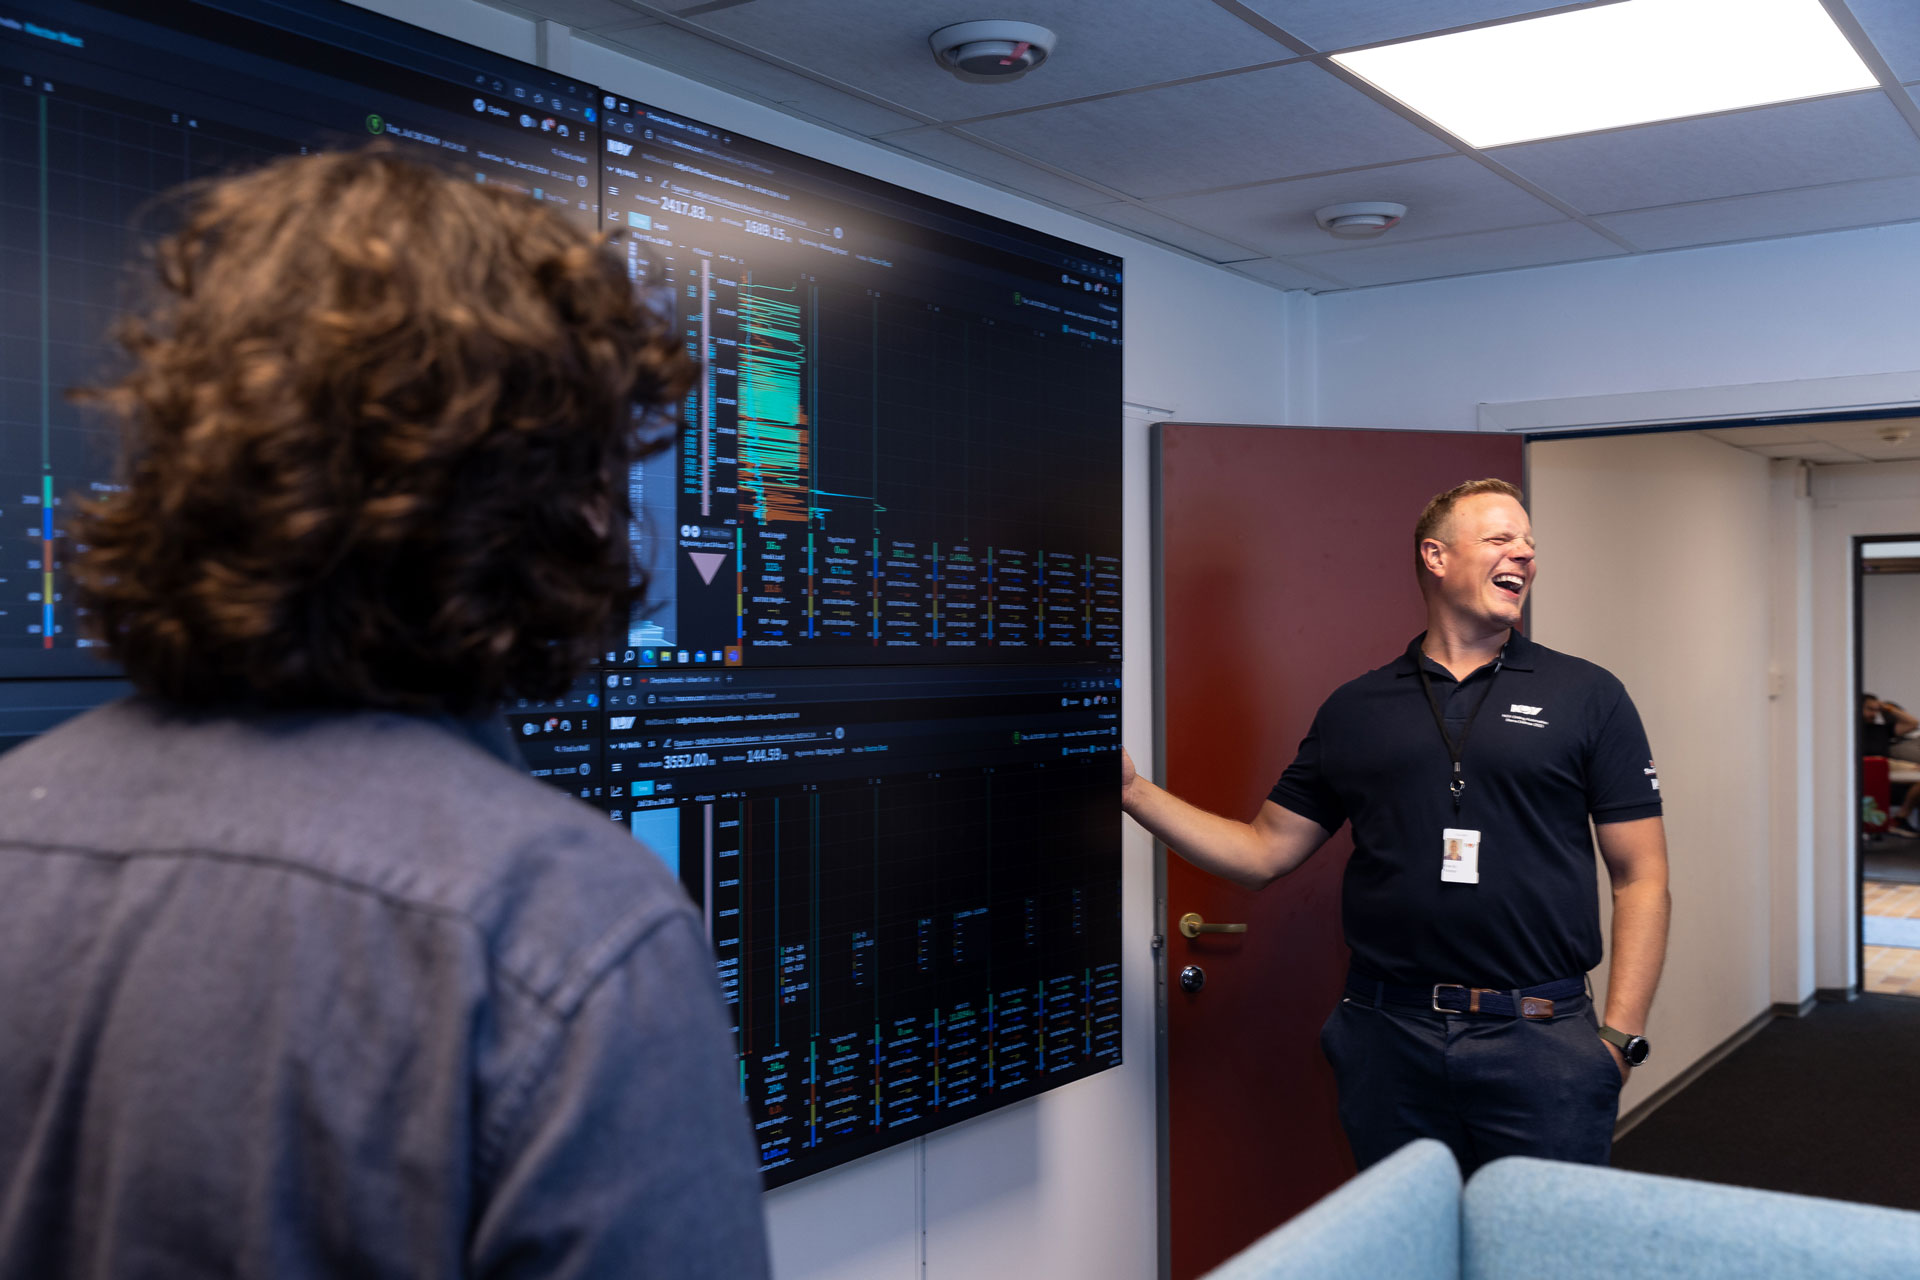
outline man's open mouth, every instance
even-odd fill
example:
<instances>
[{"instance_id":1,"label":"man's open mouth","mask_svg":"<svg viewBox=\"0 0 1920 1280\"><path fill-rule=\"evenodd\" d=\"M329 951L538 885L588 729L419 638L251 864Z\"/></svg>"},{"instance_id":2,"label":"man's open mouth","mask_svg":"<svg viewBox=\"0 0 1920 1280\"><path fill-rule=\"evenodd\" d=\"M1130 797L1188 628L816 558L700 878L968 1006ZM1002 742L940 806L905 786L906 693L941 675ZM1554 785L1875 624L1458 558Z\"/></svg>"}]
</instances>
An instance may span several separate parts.
<instances>
[{"instance_id":1,"label":"man's open mouth","mask_svg":"<svg viewBox=\"0 0 1920 1280\"><path fill-rule=\"evenodd\" d=\"M1519 574L1503 573L1494 575L1493 582L1498 589L1510 592L1517 598L1523 591L1525 584L1523 578Z\"/></svg>"}]
</instances>

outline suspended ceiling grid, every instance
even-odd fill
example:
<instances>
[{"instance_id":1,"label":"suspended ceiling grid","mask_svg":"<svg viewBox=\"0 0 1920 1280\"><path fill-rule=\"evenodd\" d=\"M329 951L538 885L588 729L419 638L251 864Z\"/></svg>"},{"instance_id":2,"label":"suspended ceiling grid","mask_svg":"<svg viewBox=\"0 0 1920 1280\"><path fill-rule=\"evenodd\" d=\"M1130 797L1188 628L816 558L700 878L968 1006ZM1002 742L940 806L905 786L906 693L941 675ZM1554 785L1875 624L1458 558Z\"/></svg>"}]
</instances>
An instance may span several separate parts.
<instances>
[{"instance_id":1,"label":"suspended ceiling grid","mask_svg":"<svg viewBox=\"0 0 1920 1280\"><path fill-rule=\"evenodd\" d=\"M583 36L662 67L1186 252L1272 286L1319 292L1920 220L1920 4L1913 0L1822 0L1880 82L1865 92L1478 150L1426 123L1329 62L1330 54L1363 46L1613 2L1544 5L1506 0L839 0L718 0L665 4L631 0L494 0L501 8L562 23ZM1037 22L1059 35L1052 59L1030 75L1008 84L964 84L936 66L926 39L938 27L983 16ZM1392 200L1409 206L1406 221L1376 241L1338 242L1314 225L1316 207L1351 200Z\"/></svg>"}]
</instances>

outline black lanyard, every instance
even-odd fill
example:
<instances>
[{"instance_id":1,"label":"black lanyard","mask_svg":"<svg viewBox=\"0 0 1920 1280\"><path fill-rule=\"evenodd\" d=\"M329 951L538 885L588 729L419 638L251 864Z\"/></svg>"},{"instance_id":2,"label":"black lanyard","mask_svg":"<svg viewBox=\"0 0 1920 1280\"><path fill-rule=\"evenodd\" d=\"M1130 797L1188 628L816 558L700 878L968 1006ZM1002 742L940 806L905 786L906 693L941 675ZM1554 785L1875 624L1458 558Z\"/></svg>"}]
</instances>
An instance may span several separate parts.
<instances>
[{"instance_id":1,"label":"black lanyard","mask_svg":"<svg viewBox=\"0 0 1920 1280\"><path fill-rule=\"evenodd\" d=\"M1410 646L1409 652L1436 723L1449 754L1452 768L1449 788L1456 816L1460 810L1462 797L1466 784L1462 771L1462 759L1474 721L1487 700L1504 662L1504 647L1494 663L1485 688L1467 716L1457 743L1447 729L1444 715L1425 667L1425 656L1421 648L1421 639L1417 638Z\"/></svg>"}]
</instances>

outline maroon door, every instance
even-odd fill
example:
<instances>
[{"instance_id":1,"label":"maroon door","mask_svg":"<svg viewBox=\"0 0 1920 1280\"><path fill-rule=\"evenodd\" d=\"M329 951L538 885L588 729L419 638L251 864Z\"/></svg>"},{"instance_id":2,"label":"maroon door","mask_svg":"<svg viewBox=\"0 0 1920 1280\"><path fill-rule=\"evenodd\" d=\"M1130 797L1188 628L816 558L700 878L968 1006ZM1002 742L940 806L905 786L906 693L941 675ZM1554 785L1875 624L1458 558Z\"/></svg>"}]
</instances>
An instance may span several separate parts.
<instances>
[{"instance_id":1,"label":"maroon door","mask_svg":"<svg viewBox=\"0 0 1920 1280\"><path fill-rule=\"evenodd\" d=\"M1493 476L1521 483L1522 441L1491 434L1162 424L1156 434L1162 704L1160 781L1194 804L1240 818L1252 817L1303 737L1319 704L1336 685L1393 659L1424 623L1413 571L1412 530L1427 498L1464 480ZM1339 918L1340 877L1351 846L1344 828L1302 869L1257 895L1203 874L1166 854L1164 908L1171 1275L1177 1280L1199 1275L1339 1185L1354 1169L1337 1117L1334 1085L1318 1046L1318 1030L1338 997L1347 958ZM1187 913L1249 926L1245 934L1182 936L1177 923ZM1205 970L1204 988L1183 992L1178 977L1189 964Z\"/></svg>"}]
</instances>

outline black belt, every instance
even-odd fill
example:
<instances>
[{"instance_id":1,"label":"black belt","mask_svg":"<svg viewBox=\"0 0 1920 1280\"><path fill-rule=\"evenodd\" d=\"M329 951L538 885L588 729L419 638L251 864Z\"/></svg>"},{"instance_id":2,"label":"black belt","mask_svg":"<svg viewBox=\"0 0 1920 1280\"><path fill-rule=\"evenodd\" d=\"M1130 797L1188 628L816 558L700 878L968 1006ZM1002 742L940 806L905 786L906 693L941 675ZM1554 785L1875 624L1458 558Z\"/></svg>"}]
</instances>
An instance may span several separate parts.
<instances>
[{"instance_id":1,"label":"black belt","mask_svg":"<svg viewBox=\"0 0 1920 1280\"><path fill-rule=\"evenodd\" d=\"M1568 999L1586 993L1586 979L1570 978L1518 989L1485 989L1454 983L1437 983L1429 987L1406 987L1349 974L1346 987L1347 995L1376 1007L1388 1006L1446 1013L1463 1013L1542 1019L1553 1017L1555 1001Z\"/></svg>"}]
</instances>

